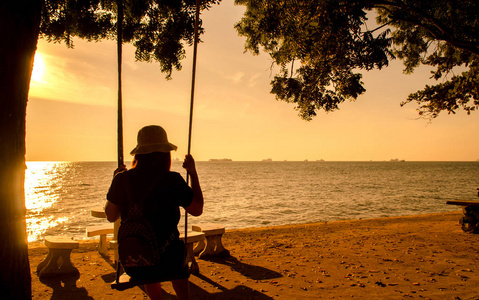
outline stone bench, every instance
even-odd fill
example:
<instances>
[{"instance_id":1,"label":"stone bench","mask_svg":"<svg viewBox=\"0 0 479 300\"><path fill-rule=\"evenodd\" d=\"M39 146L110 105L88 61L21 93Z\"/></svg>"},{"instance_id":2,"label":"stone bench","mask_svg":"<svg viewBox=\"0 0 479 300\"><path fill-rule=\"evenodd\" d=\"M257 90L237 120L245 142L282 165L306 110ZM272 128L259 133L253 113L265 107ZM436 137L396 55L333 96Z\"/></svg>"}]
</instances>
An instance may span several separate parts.
<instances>
[{"instance_id":1,"label":"stone bench","mask_svg":"<svg viewBox=\"0 0 479 300\"><path fill-rule=\"evenodd\" d=\"M70 274L79 274L78 269L73 266L70 259L71 250L79 248L79 242L73 240L73 237L67 236L46 236L44 242L45 245L48 249L48 253L46 257L37 267L37 273L40 278Z\"/></svg>"},{"instance_id":2,"label":"stone bench","mask_svg":"<svg viewBox=\"0 0 479 300\"><path fill-rule=\"evenodd\" d=\"M187 253L187 263L189 266L189 270L191 274L199 274L199 267L196 261L194 253L193 246L196 243L204 243L205 235L205 234L201 232L194 231L192 232L188 232L187 235L187 241L186 245ZM184 242L184 232L180 234L180 240L181 238Z\"/></svg>"},{"instance_id":3,"label":"stone bench","mask_svg":"<svg viewBox=\"0 0 479 300\"><path fill-rule=\"evenodd\" d=\"M198 232L204 232L206 240L206 244L200 242L194 250L194 252L198 254L200 258L207 258L213 256L225 255L229 255L229 250L225 249L222 243L222 236L225 232L225 227L218 224L209 223L207 224L193 225L191 230Z\"/></svg>"},{"instance_id":4,"label":"stone bench","mask_svg":"<svg viewBox=\"0 0 479 300\"><path fill-rule=\"evenodd\" d=\"M111 248L114 252L114 259L115 263L119 261L118 246L118 241L114 239L113 239L109 241L110 250Z\"/></svg>"},{"instance_id":5,"label":"stone bench","mask_svg":"<svg viewBox=\"0 0 479 300\"><path fill-rule=\"evenodd\" d=\"M86 236L89 237L100 236L99 244L98 247L98 251L101 255L105 256L109 255L108 254L107 234L114 234L114 228L113 224L108 224L104 225L88 227L86 229Z\"/></svg>"},{"instance_id":6,"label":"stone bench","mask_svg":"<svg viewBox=\"0 0 479 300\"><path fill-rule=\"evenodd\" d=\"M450 200L445 203L451 205L455 205L462 206L463 211L463 215L459 222L464 232L473 233L479 233L479 201L469 200Z\"/></svg>"}]
</instances>

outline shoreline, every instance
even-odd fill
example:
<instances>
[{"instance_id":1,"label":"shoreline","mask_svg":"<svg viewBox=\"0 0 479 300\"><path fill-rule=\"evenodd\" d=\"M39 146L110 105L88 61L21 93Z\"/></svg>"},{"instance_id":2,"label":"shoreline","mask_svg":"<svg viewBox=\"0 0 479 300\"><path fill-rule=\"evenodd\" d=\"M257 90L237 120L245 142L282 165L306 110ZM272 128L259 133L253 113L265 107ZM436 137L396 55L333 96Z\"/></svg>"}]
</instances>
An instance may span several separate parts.
<instances>
[{"instance_id":1,"label":"shoreline","mask_svg":"<svg viewBox=\"0 0 479 300\"><path fill-rule=\"evenodd\" d=\"M479 299L479 235L463 233L459 224L460 211L443 213L370 219L339 221L227 230L223 237L223 244L232 253L230 258L210 260L197 259L201 275L189 277L192 299L341 299L347 298L366 299L400 299L407 298L440 299L458 297L462 299ZM46 256L47 250L41 241L29 243L29 253L32 276L33 299L67 298L71 300L82 299L143 299L145 293L138 287L121 292L110 289L110 282L114 281L115 271L112 265L112 251L109 258L102 258L96 250L97 240L80 240L80 248L72 251L71 261L80 271L80 277L61 282L57 280L40 282L35 268ZM164 299L176 299L171 283L163 283Z\"/></svg>"},{"instance_id":2,"label":"shoreline","mask_svg":"<svg viewBox=\"0 0 479 300\"><path fill-rule=\"evenodd\" d=\"M232 231L241 230L252 230L259 229L272 228L286 226L296 226L313 225L317 225L336 222L365 221L379 219L389 219L407 217L419 217L425 215L443 214L454 213L458 211L457 206L452 209L452 205L451 208L435 212L413 214L411 215L395 215L379 217L362 218L352 219L338 219L318 221L313 221L311 222L307 221L303 223L282 224L272 225L262 225L254 227L236 227L228 229L226 226L226 230ZM86 227L82 229L81 234L70 232L62 232L58 233L58 235L71 235L76 241L83 242L93 242L99 237L86 237L84 230ZM35 240L28 242L29 247L37 247L43 244L43 240ZM184 223L182 218L179 223L179 231L183 233L183 227L181 227ZM107 221L96 224L90 223L91 226L94 226L108 224ZM43 233L41 236L42 237L50 235L57 235L56 233L48 234ZM207 221L195 220L195 222L200 223L207 223ZM106 237L110 238L113 236L110 234Z\"/></svg>"}]
</instances>

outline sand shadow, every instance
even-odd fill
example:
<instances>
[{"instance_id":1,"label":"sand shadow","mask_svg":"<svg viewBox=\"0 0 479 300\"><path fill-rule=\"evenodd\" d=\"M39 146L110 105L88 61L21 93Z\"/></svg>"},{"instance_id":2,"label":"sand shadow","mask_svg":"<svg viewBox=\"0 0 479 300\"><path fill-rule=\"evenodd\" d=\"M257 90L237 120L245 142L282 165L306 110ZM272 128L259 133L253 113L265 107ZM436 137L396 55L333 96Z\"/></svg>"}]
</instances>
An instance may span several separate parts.
<instances>
[{"instance_id":1,"label":"sand shadow","mask_svg":"<svg viewBox=\"0 0 479 300\"><path fill-rule=\"evenodd\" d=\"M103 260L104 258L105 262L109 264L112 268L116 270L116 264L117 264L115 260L113 258L112 260L112 255L108 254L107 255L99 253Z\"/></svg>"},{"instance_id":2,"label":"sand shadow","mask_svg":"<svg viewBox=\"0 0 479 300\"><path fill-rule=\"evenodd\" d=\"M71 275L60 275L52 277L44 278L40 278L40 282L48 286L53 289L51 300L62 300L66 299L75 300L91 300L95 299L88 295L88 291L83 287L77 287L76 283L80 276L79 274L73 274Z\"/></svg>"},{"instance_id":3,"label":"sand shadow","mask_svg":"<svg viewBox=\"0 0 479 300\"><path fill-rule=\"evenodd\" d=\"M190 289L192 299L242 299L251 299L268 300L273 298L249 287L242 285L237 286L233 289L230 290L202 274L191 274L191 276L195 276L213 286L220 292L211 294L190 281ZM282 277L282 274L264 267L252 265L241 262L236 258L230 255L203 259L216 263L228 266L244 276L253 280L268 280ZM105 283L112 283L116 278L116 272L112 272L110 273L101 275L101 277ZM177 299L175 295L171 295L163 290L162 296L164 300ZM144 292L144 287L140 287ZM111 265L114 267L114 261Z\"/></svg>"},{"instance_id":4,"label":"sand shadow","mask_svg":"<svg viewBox=\"0 0 479 300\"><path fill-rule=\"evenodd\" d=\"M263 300L269 300L274 298L268 296L258 291L243 285L236 286L235 288L230 290L213 281L209 278L198 273L197 277L210 284L216 287L220 292L216 293L209 293L198 286L194 284L190 281L190 293L192 299L206 299L211 300L216 299L221 300L225 299L232 300L254 299ZM170 299L176 299L174 298L167 298Z\"/></svg>"},{"instance_id":5,"label":"sand shadow","mask_svg":"<svg viewBox=\"0 0 479 300\"><path fill-rule=\"evenodd\" d=\"M195 284L190 279L190 294L192 299L216 299L221 300L225 299L240 300L247 299L270 300L273 298L249 287L242 285L237 286L231 290L214 281L210 278L202 274L193 274L190 276L194 276L215 287L218 291L218 293L210 293ZM233 261L235 264L227 264L232 267L235 266L239 268L247 269L246 276L263 279L276 278L280 277L282 275L267 269L240 263L235 258L229 258L229 262ZM116 277L116 272L112 272L101 276L104 282L109 283L113 282ZM162 296L164 300L172 300L177 299L176 295L170 294L163 289ZM259 271L258 276L251 276L249 272ZM141 289L146 293L143 286L137 286ZM275 277L271 277L272 274L276 274Z\"/></svg>"},{"instance_id":6,"label":"sand shadow","mask_svg":"<svg viewBox=\"0 0 479 300\"><path fill-rule=\"evenodd\" d=\"M117 274L116 270L115 272L104 274L100 275L100 276L105 283L109 283L109 284L113 283L116 280Z\"/></svg>"},{"instance_id":7,"label":"sand shadow","mask_svg":"<svg viewBox=\"0 0 479 300\"><path fill-rule=\"evenodd\" d=\"M230 267L235 271L243 275L244 276L254 280L265 280L279 278L283 276L282 274L277 272L260 266L256 266L248 264L241 262L236 258L230 255L227 256L215 257L204 259L212 262L221 264L226 265Z\"/></svg>"},{"instance_id":8,"label":"sand shadow","mask_svg":"<svg viewBox=\"0 0 479 300\"><path fill-rule=\"evenodd\" d=\"M237 286L233 289L230 290L219 284L215 282L209 278L201 274L197 275L191 275L197 277L215 287L219 292L213 294L206 291L192 282L189 282L190 286L190 291L191 299L216 299L221 300L226 299L239 300L248 299L269 300L274 299L260 292L245 286L241 285ZM173 300L178 299L175 294L171 294L167 292L163 288L162 295L162 300ZM116 276L116 273L109 273L101 276L103 280L107 283L113 282ZM146 293L146 292L143 286L136 286L138 287Z\"/></svg>"}]
</instances>

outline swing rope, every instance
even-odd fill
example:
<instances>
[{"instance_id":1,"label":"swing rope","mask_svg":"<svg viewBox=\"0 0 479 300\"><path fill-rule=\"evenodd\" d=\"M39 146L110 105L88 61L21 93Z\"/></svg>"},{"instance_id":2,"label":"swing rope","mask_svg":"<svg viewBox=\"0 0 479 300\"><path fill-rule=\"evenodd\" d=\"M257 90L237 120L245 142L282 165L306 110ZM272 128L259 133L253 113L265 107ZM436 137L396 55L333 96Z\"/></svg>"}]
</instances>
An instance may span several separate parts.
<instances>
[{"instance_id":1,"label":"swing rope","mask_svg":"<svg viewBox=\"0 0 479 300\"><path fill-rule=\"evenodd\" d=\"M189 122L188 145L187 150L187 154L190 155L191 149L192 130L193 116L194 99L195 91L196 73L197 53L197 48L199 35L198 30L199 25L200 5L201 0L196 0L196 9L195 16L194 33L193 58L192 73L191 94L190 101ZM187 244L188 214L185 209L185 239L184 237L185 244ZM186 183L189 184L189 175L187 171L187 176Z\"/></svg>"},{"instance_id":2,"label":"swing rope","mask_svg":"<svg viewBox=\"0 0 479 300\"><path fill-rule=\"evenodd\" d=\"M123 128L122 105L122 53L123 31L122 27L123 23L123 7L122 0L117 0L118 15L117 26L117 50L118 82L118 122L117 127L118 149L118 167L122 166L124 164L123 145ZM197 52L197 48L199 37L199 21L201 0L196 0L196 6L194 30L194 43L193 56L192 79L190 104L189 119L189 123L188 144L187 153L189 156L191 149L192 124L193 118L194 96L195 90L196 72ZM144 284L147 282L140 283L138 282L120 283L120 263L118 260L117 265L117 272L116 283L112 284L112 288L123 290L139 284ZM185 209L185 237L184 239L186 245L187 243L188 214ZM189 175L187 171L186 183L189 184Z\"/></svg>"},{"instance_id":3,"label":"swing rope","mask_svg":"<svg viewBox=\"0 0 479 300\"><path fill-rule=\"evenodd\" d=\"M117 63L118 85L117 113L117 153L118 167L124 166L123 136L123 128L122 105L122 50L123 32L122 28L123 18L123 9L122 0L117 0L117 11L118 9L117 18ZM120 280L121 265L118 259L116 269L116 282L119 284ZM115 238L117 238L117 232L114 232Z\"/></svg>"},{"instance_id":4,"label":"swing rope","mask_svg":"<svg viewBox=\"0 0 479 300\"><path fill-rule=\"evenodd\" d=\"M190 105L189 120L189 125L188 146L187 153L190 154L191 146L192 127L193 117L194 95L195 91L196 73L197 52L197 48L199 36L198 28L199 26L200 4L201 0L196 0L196 12L195 17L194 38L193 59L192 74L191 97Z\"/></svg>"},{"instance_id":5,"label":"swing rope","mask_svg":"<svg viewBox=\"0 0 479 300\"><path fill-rule=\"evenodd\" d=\"M117 142L118 144L117 148L118 154L118 167L124 166L123 136L123 128L122 105L122 51L123 31L122 27L123 21L123 9L122 0L117 0L118 13L117 28L117 56L118 78L118 99L117 110L118 108L117 117Z\"/></svg>"}]
</instances>

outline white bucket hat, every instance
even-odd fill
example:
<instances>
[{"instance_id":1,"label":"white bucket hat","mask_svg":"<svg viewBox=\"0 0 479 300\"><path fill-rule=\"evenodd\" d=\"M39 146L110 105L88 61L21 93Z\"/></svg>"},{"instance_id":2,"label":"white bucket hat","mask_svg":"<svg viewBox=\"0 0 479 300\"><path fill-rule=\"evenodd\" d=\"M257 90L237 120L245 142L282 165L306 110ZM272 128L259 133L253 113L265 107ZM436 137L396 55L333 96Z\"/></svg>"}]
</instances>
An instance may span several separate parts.
<instances>
[{"instance_id":1,"label":"white bucket hat","mask_svg":"<svg viewBox=\"0 0 479 300\"><path fill-rule=\"evenodd\" d=\"M174 145L168 142L167 135L166 131L160 126L154 125L150 125L146 126L139 130L137 140L137 145L130 153L131 155L140 154L146 154L154 152L169 152L178 148Z\"/></svg>"}]
</instances>

